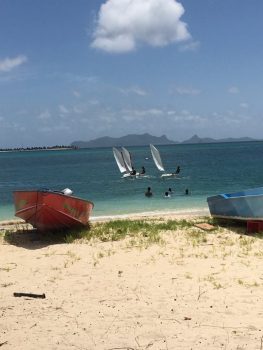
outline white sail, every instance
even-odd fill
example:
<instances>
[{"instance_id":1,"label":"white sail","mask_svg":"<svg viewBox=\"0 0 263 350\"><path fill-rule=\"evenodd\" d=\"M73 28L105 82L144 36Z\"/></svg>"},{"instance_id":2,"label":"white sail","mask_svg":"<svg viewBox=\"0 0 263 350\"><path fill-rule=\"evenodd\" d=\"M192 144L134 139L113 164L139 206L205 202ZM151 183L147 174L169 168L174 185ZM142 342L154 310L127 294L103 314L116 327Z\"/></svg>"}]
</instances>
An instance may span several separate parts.
<instances>
[{"instance_id":1,"label":"white sail","mask_svg":"<svg viewBox=\"0 0 263 350\"><path fill-rule=\"evenodd\" d=\"M128 171L132 171L132 164L131 157L129 152L126 148L122 147L122 153L124 161L127 166L127 168L130 170Z\"/></svg>"},{"instance_id":2,"label":"white sail","mask_svg":"<svg viewBox=\"0 0 263 350\"><path fill-rule=\"evenodd\" d=\"M114 146L113 148L113 153L117 164L121 173L127 172L128 170L123 159L122 153L117 149Z\"/></svg>"},{"instance_id":3,"label":"white sail","mask_svg":"<svg viewBox=\"0 0 263 350\"><path fill-rule=\"evenodd\" d=\"M158 170L163 171L165 171L163 166L160 154L156 147L151 144L150 145L151 153L155 164L158 169Z\"/></svg>"}]
</instances>

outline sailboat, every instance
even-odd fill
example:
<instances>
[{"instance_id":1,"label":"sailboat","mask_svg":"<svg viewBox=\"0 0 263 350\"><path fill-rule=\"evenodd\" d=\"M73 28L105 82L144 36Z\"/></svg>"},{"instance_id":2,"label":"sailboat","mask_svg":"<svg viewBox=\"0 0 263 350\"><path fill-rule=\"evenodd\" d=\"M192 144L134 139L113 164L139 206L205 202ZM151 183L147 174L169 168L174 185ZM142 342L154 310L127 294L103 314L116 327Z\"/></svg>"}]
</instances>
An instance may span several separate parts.
<instances>
[{"instance_id":1,"label":"sailboat","mask_svg":"<svg viewBox=\"0 0 263 350\"><path fill-rule=\"evenodd\" d=\"M121 150L116 149L118 148L113 147L113 153L117 164L121 173L123 173L123 178L127 178L130 177L132 178L137 177L135 178L149 177L149 176L142 173L136 172L135 174L131 174L134 170L133 166L130 152L124 147L121 147Z\"/></svg>"},{"instance_id":2,"label":"sailboat","mask_svg":"<svg viewBox=\"0 0 263 350\"><path fill-rule=\"evenodd\" d=\"M133 163L132 162L131 153L124 147L120 148L122 149L121 153L125 163L130 172L134 171ZM136 176L136 178L147 178L150 176L145 174L145 169L143 165L142 170L142 172L136 172L136 174L130 176L132 176L132 177Z\"/></svg>"},{"instance_id":3,"label":"sailboat","mask_svg":"<svg viewBox=\"0 0 263 350\"><path fill-rule=\"evenodd\" d=\"M159 150L154 146L155 145L150 144L150 147L153 160L158 170L162 172L166 172L165 171L161 157ZM160 176L163 177L175 177L178 175L174 173L164 173Z\"/></svg>"},{"instance_id":4,"label":"sailboat","mask_svg":"<svg viewBox=\"0 0 263 350\"><path fill-rule=\"evenodd\" d=\"M113 147L113 154L115 158L117 165L120 171L123 175L123 178L131 176L130 173L130 171L124 159L123 155L124 154L117 149L118 148Z\"/></svg>"}]
</instances>

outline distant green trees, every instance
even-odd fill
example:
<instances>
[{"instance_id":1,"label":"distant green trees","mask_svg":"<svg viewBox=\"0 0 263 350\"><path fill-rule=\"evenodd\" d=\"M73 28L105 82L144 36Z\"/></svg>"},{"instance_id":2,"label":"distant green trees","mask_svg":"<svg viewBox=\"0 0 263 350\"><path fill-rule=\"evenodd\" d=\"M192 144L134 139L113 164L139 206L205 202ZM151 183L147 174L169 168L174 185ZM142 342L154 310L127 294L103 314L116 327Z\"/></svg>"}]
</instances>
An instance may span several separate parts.
<instances>
[{"instance_id":1,"label":"distant green trees","mask_svg":"<svg viewBox=\"0 0 263 350\"><path fill-rule=\"evenodd\" d=\"M8 148L0 148L0 152L15 151L30 151L47 150L55 150L60 149L58 150L65 149L71 149L75 150L79 148L76 146L54 145L56 146L46 146L38 147L40 146L30 147L26 147Z\"/></svg>"}]
</instances>

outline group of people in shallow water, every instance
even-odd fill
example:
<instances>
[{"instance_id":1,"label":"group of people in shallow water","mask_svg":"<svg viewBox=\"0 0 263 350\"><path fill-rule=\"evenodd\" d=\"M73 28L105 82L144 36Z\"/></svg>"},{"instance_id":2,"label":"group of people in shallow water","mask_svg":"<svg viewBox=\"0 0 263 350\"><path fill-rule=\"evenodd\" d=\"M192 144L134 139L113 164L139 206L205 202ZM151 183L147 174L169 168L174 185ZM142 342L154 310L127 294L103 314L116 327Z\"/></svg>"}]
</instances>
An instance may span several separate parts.
<instances>
[{"instance_id":1,"label":"group of people in shallow water","mask_svg":"<svg viewBox=\"0 0 263 350\"><path fill-rule=\"evenodd\" d=\"M143 165L139 174L142 175L144 175L146 172L146 170L144 166ZM179 174L181 169L180 170L180 166L177 166L177 168L175 172L171 174L175 175ZM130 175L136 175L137 173L135 169L134 168L133 166L132 169L130 173Z\"/></svg>"},{"instance_id":2,"label":"group of people in shallow water","mask_svg":"<svg viewBox=\"0 0 263 350\"><path fill-rule=\"evenodd\" d=\"M153 191L152 193L151 187L148 187L145 193L146 198L147 197L152 197L153 195ZM169 188L168 191L165 192L164 195L165 198L170 198L172 196L173 192L171 188ZM186 188L184 193L185 195L189 195L190 193L189 189L187 188Z\"/></svg>"}]
</instances>

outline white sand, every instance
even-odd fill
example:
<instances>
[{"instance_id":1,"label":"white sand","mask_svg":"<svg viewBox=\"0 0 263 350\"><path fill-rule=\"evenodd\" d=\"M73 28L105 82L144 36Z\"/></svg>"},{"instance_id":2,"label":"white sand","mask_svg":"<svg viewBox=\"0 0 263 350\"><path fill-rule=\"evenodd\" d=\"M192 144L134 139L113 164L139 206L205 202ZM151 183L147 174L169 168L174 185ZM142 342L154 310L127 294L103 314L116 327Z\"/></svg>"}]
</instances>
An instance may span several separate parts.
<instances>
[{"instance_id":1,"label":"white sand","mask_svg":"<svg viewBox=\"0 0 263 350\"><path fill-rule=\"evenodd\" d=\"M103 350L124 349L149 350L194 349L237 349L263 350L263 240L242 236L233 230L221 228L213 233L206 233L194 227L187 233L183 231L163 232L164 243L147 246L141 242L133 243L130 238L117 242L95 242L84 244L48 244L41 239L26 233L16 237L15 243L9 244L2 240L0 247L0 350L19 349L99 349ZM47 299L17 298L13 296L13 292L45 293ZM200 232L202 239L195 240L196 232Z\"/></svg>"}]
</instances>

